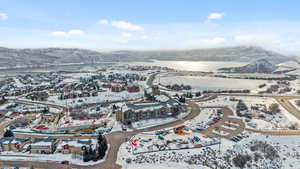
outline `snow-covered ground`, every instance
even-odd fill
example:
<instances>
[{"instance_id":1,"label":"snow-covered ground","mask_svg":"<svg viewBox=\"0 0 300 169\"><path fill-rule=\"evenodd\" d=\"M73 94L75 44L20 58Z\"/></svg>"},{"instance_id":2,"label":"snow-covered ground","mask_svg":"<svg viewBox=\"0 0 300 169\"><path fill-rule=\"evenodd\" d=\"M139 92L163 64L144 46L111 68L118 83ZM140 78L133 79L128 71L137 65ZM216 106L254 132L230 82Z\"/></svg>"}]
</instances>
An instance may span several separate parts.
<instances>
[{"instance_id":1,"label":"snow-covered ground","mask_svg":"<svg viewBox=\"0 0 300 169\"><path fill-rule=\"evenodd\" d=\"M236 99L240 99L246 104L249 109L249 113L256 115L252 118L250 123L252 123L256 124L256 129L270 129L285 128L292 123L299 123L300 125L300 121L280 105L277 103L275 99L268 97L235 97ZM273 115L270 115L266 113L262 113L262 111L260 110L250 110L250 107L255 106L268 108L271 104L275 104L274 103L279 105L280 112L277 113ZM267 118L263 119L258 114L262 115L262 114ZM247 127L253 128L253 126L246 125L249 126Z\"/></svg>"},{"instance_id":2,"label":"snow-covered ground","mask_svg":"<svg viewBox=\"0 0 300 169\"><path fill-rule=\"evenodd\" d=\"M300 141L297 136L268 136L268 137L258 134L254 134L238 143L222 139L221 151L219 153L219 146L215 145L210 147L206 147L193 149L189 149L170 151L165 151L133 155L129 143L122 144L119 150L117 162L125 168L128 169L132 169L149 168L155 166L155 168L164 169L187 168L185 169L204 168L212 168L237 169L241 168L254 169L268 168L277 169L299 169L300 163Z\"/></svg>"},{"instance_id":3,"label":"snow-covered ground","mask_svg":"<svg viewBox=\"0 0 300 169\"><path fill-rule=\"evenodd\" d=\"M199 115L193 119L185 122L185 125L189 127L190 129L195 130L201 130L209 127L209 124L213 122L213 119L220 118L221 118L222 115L217 113L217 111L220 109L212 108L204 108L206 109L201 109L201 111Z\"/></svg>"},{"instance_id":4,"label":"snow-covered ground","mask_svg":"<svg viewBox=\"0 0 300 169\"><path fill-rule=\"evenodd\" d=\"M178 119L173 117L169 117L167 118L151 119L147 120L143 120L136 122L132 123L133 128L138 129L146 128L148 127L155 126L163 124L170 122L175 121Z\"/></svg>"},{"instance_id":5,"label":"snow-covered ground","mask_svg":"<svg viewBox=\"0 0 300 169\"><path fill-rule=\"evenodd\" d=\"M299 68L300 70L300 64L298 62L292 61L286 61L288 62L284 62L277 65L283 67L295 68Z\"/></svg>"},{"instance_id":6,"label":"snow-covered ground","mask_svg":"<svg viewBox=\"0 0 300 169\"><path fill-rule=\"evenodd\" d=\"M234 113L236 111L237 101L231 101L230 99L234 97L228 96L219 96L215 99L204 102L200 102L199 105L201 107L226 107L230 108Z\"/></svg>"},{"instance_id":7,"label":"snow-covered ground","mask_svg":"<svg viewBox=\"0 0 300 169\"><path fill-rule=\"evenodd\" d=\"M59 105L65 106L67 104L68 106L72 106L84 104L94 103L107 102L116 101L133 100L142 98L144 96L144 92L141 90L140 92L132 93L126 92L128 91L116 92L112 92L108 91L104 92L99 92L99 94L98 96L90 97L86 97L71 99L63 100L59 100L57 95L50 96L48 99L49 104L50 103L53 103Z\"/></svg>"},{"instance_id":8,"label":"snow-covered ground","mask_svg":"<svg viewBox=\"0 0 300 169\"><path fill-rule=\"evenodd\" d=\"M280 112L276 113L272 115L263 112L263 109L267 109L271 104L276 103L278 104L275 99L268 97L236 96L220 96L213 100L208 101L199 103L199 106L206 107L227 107L231 109L235 115L232 117L239 118L236 114L236 110L238 101L236 100L242 100L248 108L248 111L242 113L249 113L254 117L251 119L247 119L244 117L241 118L245 121L245 123L248 128L263 129L261 130L267 129L271 129L286 128L293 123L298 123L300 126L300 121L281 106L279 105ZM212 114L217 110L209 109L205 109L200 112L199 118L199 122L188 124L194 126L192 125L199 124L202 120L204 125L208 120L208 115ZM251 109L251 107L258 107L258 110ZM263 118L259 115L266 116ZM198 119L198 117L195 118Z\"/></svg>"},{"instance_id":9,"label":"snow-covered ground","mask_svg":"<svg viewBox=\"0 0 300 169\"><path fill-rule=\"evenodd\" d=\"M220 78L216 77L198 76L168 76L164 77L160 77L159 82L163 85L168 85L177 84L181 85L182 84L187 85L191 85L192 89L196 91L197 90L220 90L241 89L255 89L260 85L264 83L266 83L266 81L262 80L258 80L238 79Z\"/></svg>"},{"instance_id":10,"label":"snow-covered ground","mask_svg":"<svg viewBox=\"0 0 300 169\"><path fill-rule=\"evenodd\" d=\"M81 165L86 166L98 164L104 161L104 159L94 162L93 161L89 162L83 162L83 160L79 157L72 156L71 154L61 154L61 153L42 155L44 154L32 154L26 153L8 152L1 152L0 155L0 160L20 161L38 161L42 162L53 161L57 162L68 161L73 164Z\"/></svg>"}]
</instances>

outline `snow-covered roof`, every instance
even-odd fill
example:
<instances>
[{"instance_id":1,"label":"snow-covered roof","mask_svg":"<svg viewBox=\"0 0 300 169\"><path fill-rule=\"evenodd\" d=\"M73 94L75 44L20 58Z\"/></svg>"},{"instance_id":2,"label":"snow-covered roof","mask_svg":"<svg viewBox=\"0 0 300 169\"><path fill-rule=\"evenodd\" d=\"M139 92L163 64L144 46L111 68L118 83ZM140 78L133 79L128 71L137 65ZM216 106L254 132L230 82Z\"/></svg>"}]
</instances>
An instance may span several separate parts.
<instances>
[{"instance_id":1,"label":"snow-covered roof","mask_svg":"<svg viewBox=\"0 0 300 169\"><path fill-rule=\"evenodd\" d=\"M59 142L58 147L58 149L62 149L64 145L67 145L80 148L83 146L88 146L92 145L94 148L97 144L97 140L93 139L81 139L79 140L61 140L63 141Z\"/></svg>"},{"instance_id":2,"label":"snow-covered roof","mask_svg":"<svg viewBox=\"0 0 300 169\"><path fill-rule=\"evenodd\" d=\"M167 102L169 99L170 98L164 95L156 95L155 97L156 101L163 102Z\"/></svg>"}]
</instances>

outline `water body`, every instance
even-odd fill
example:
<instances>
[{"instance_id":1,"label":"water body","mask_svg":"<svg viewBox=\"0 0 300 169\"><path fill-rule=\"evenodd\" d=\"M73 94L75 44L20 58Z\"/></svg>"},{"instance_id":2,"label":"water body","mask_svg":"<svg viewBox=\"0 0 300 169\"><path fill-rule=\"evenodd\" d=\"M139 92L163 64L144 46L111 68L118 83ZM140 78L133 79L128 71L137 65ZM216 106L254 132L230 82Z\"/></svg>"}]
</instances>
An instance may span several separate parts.
<instances>
[{"instance_id":1,"label":"water body","mask_svg":"<svg viewBox=\"0 0 300 169\"><path fill-rule=\"evenodd\" d=\"M188 71L192 71L211 72L216 71L220 68L233 67L245 66L243 65L249 64L246 62L222 62L202 61L160 61L156 60L152 62L133 62L128 64L131 65L137 65L152 66L156 66L167 67L179 70Z\"/></svg>"}]
</instances>

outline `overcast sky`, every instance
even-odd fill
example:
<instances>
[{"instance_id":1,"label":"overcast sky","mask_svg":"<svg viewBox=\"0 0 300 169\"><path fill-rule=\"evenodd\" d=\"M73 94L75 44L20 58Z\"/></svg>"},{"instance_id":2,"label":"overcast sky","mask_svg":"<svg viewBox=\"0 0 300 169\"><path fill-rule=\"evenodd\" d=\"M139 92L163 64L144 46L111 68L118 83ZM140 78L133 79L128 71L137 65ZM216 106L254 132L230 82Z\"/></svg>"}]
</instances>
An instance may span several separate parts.
<instances>
[{"instance_id":1,"label":"overcast sky","mask_svg":"<svg viewBox=\"0 0 300 169\"><path fill-rule=\"evenodd\" d=\"M112 0L106 1L90 0L0 0L0 46L24 48L31 47L77 47L95 49L173 49L217 47L239 45L255 45L290 54L300 54L300 23L299 0L125 0Z\"/></svg>"}]
</instances>

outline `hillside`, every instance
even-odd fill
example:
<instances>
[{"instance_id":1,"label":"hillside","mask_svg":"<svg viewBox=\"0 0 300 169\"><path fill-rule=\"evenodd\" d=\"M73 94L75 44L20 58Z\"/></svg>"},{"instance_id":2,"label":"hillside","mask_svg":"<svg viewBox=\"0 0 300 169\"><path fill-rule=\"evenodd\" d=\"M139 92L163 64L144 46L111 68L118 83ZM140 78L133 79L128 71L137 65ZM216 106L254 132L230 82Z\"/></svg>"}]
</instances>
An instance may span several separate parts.
<instances>
[{"instance_id":1,"label":"hillside","mask_svg":"<svg viewBox=\"0 0 300 169\"><path fill-rule=\"evenodd\" d=\"M241 67L223 68L222 68L219 70L231 72L246 73L271 73L275 71L278 67L274 64L265 59L260 59Z\"/></svg>"},{"instance_id":2,"label":"hillside","mask_svg":"<svg viewBox=\"0 0 300 169\"><path fill-rule=\"evenodd\" d=\"M291 60L291 58L285 56L275 52L265 50L259 47L247 46L240 46L236 47L218 48L205 49L183 50L163 50L141 51L128 50L107 52L99 52L91 50L72 48L53 48L31 49L13 49L0 47L0 67L41 66L53 64L83 63L107 62L122 61L149 61L153 59L160 60L175 60L198 61L247 61L247 62L260 59L265 59L277 63Z\"/></svg>"}]
</instances>

